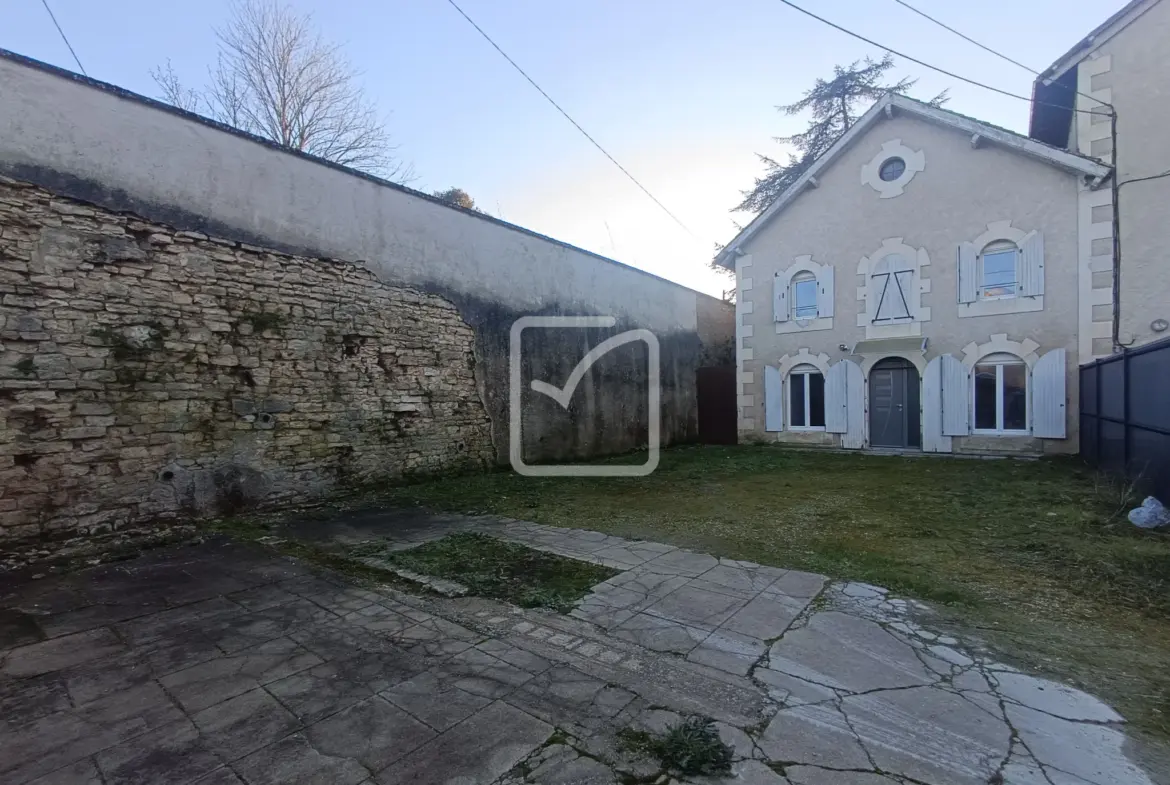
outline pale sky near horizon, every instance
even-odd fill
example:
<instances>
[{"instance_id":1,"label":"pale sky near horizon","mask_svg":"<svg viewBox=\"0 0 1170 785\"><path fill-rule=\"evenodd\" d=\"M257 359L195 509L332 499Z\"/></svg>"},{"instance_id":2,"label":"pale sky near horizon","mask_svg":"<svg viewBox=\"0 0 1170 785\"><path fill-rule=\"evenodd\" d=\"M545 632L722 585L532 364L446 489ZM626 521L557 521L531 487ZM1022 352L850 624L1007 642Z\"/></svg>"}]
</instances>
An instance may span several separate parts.
<instances>
[{"instance_id":1,"label":"pale sky near horizon","mask_svg":"<svg viewBox=\"0 0 1170 785\"><path fill-rule=\"evenodd\" d=\"M883 53L772 0L594 0L572 4L532 0L460 0L460 5L487 33L692 231L697 240L672 221L565 120L444 0L285 0L295 9L311 12L326 37L341 44L373 99L385 113L400 152L420 173L412 187L428 191L457 185L470 193L481 209L514 223L716 295L729 284L706 267L716 242L727 242L752 216L729 212L762 169L755 153L784 156L772 138L802 129L802 119L782 117L773 107L793 101L835 65ZM48 0L90 76L156 98L158 93L148 71L169 58L183 81L197 87L215 56L214 26L226 20L229 0L160 3L156 0ZM982 0L912 0L915 6L1013 58L1041 70L1125 4L1125 0ZM1030 94L1032 76L941 29L890 0L802 0L801 6L924 61L1022 95ZM926 99L950 87L948 109L1025 133L1029 106L899 60L894 75L921 78L912 95ZM40 0L6 0L0 7L0 47L69 69L77 69Z\"/></svg>"}]
</instances>

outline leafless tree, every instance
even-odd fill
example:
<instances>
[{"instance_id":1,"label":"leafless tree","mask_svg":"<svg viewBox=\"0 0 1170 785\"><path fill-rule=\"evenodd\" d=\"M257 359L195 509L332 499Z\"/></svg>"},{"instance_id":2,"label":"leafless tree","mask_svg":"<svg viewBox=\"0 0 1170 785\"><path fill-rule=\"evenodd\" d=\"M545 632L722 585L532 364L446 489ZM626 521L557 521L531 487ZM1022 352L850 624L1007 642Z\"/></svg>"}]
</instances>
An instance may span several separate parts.
<instances>
[{"instance_id":1,"label":"leafless tree","mask_svg":"<svg viewBox=\"0 0 1170 785\"><path fill-rule=\"evenodd\" d=\"M219 47L216 65L209 69L209 82L201 91L184 87L169 63L151 71L164 100L180 108L205 114L219 121L269 139L281 145L400 182L414 180L413 167L399 159L381 115L359 86L359 73L347 62L338 45L326 42L315 28L310 15L301 15L276 0L233 0L230 19L224 27L215 29Z\"/></svg>"}]
</instances>

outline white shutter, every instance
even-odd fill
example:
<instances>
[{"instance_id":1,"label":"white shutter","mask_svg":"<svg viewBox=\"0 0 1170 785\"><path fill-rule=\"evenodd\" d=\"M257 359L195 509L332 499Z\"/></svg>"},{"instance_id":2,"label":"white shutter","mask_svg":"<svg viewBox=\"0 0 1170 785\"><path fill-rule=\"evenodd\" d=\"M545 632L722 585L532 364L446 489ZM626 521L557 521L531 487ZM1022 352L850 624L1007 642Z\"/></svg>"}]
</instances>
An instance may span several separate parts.
<instances>
[{"instance_id":1,"label":"white shutter","mask_svg":"<svg viewBox=\"0 0 1170 785\"><path fill-rule=\"evenodd\" d=\"M941 355L929 361L923 374L922 397L922 417L923 451L928 452L952 452L951 437L943 435L942 377L943 359Z\"/></svg>"},{"instance_id":2,"label":"white shutter","mask_svg":"<svg viewBox=\"0 0 1170 785\"><path fill-rule=\"evenodd\" d=\"M785 322L789 320L788 297L788 278L785 276L779 276L774 278L774 322Z\"/></svg>"},{"instance_id":3,"label":"white shutter","mask_svg":"<svg viewBox=\"0 0 1170 785\"><path fill-rule=\"evenodd\" d=\"M783 431L783 410L782 377L778 368L770 366L764 367L765 419L765 431L774 432Z\"/></svg>"},{"instance_id":4,"label":"white shutter","mask_svg":"<svg viewBox=\"0 0 1170 785\"><path fill-rule=\"evenodd\" d=\"M942 436L966 436L969 432L970 390L967 371L963 363L951 355L942 355L938 358L941 362L941 374Z\"/></svg>"},{"instance_id":5,"label":"white shutter","mask_svg":"<svg viewBox=\"0 0 1170 785\"><path fill-rule=\"evenodd\" d=\"M834 297L834 270L832 266L822 266L818 280L819 287L818 310L818 317L823 317L825 318L833 316Z\"/></svg>"},{"instance_id":6,"label":"white shutter","mask_svg":"<svg viewBox=\"0 0 1170 785\"><path fill-rule=\"evenodd\" d=\"M958 244L956 257L958 288L958 303L971 303L977 300L977 251L973 243L965 242Z\"/></svg>"},{"instance_id":7,"label":"white shutter","mask_svg":"<svg viewBox=\"0 0 1170 785\"><path fill-rule=\"evenodd\" d=\"M848 407L847 388L848 360L843 360L830 367L825 379L824 395L826 431L830 433L846 433L848 429Z\"/></svg>"},{"instance_id":8,"label":"white shutter","mask_svg":"<svg viewBox=\"0 0 1170 785\"><path fill-rule=\"evenodd\" d=\"M849 449L862 449L865 444L865 384L864 375L859 365L849 360L844 360L838 363L846 368L847 429L842 438L842 447Z\"/></svg>"},{"instance_id":9,"label":"white shutter","mask_svg":"<svg viewBox=\"0 0 1170 785\"><path fill-rule=\"evenodd\" d=\"M1033 231L1024 238L1021 244L1019 286L1021 296L1038 296L1044 294L1044 248L1043 235L1037 231Z\"/></svg>"},{"instance_id":10,"label":"white shutter","mask_svg":"<svg viewBox=\"0 0 1170 785\"><path fill-rule=\"evenodd\" d=\"M1041 356L1032 370L1033 435L1040 438L1062 439L1066 437L1066 350L1062 348L1052 350Z\"/></svg>"}]
</instances>

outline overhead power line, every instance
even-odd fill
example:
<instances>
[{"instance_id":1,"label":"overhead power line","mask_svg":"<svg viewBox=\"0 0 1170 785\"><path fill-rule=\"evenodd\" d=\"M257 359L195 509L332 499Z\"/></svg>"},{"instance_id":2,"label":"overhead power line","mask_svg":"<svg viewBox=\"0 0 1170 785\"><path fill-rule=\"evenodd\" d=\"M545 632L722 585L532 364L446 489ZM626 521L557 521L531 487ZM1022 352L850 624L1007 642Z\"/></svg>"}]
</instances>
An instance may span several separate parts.
<instances>
[{"instance_id":1,"label":"overhead power line","mask_svg":"<svg viewBox=\"0 0 1170 785\"><path fill-rule=\"evenodd\" d=\"M902 0L893 0L898 4L921 16L976 46L990 53L1035 75L1040 76L1040 72L1001 53L968 36L963 33Z\"/></svg>"},{"instance_id":2,"label":"overhead power line","mask_svg":"<svg viewBox=\"0 0 1170 785\"><path fill-rule=\"evenodd\" d=\"M42 0L42 4L48 13L54 25L68 49L82 74L88 76L86 71L61 26L57 20L47 0Z\"/></svg>"},{"instance_id":3,"label":"overhead power line","mask_svg":"<svg viewBox=\"0 0 1170 785\"><path fill-rule=\"evenodd\" d=\"M788 0L778 0L783 4L830 27L889 53L949 77L1004 96L1043 106L1051 106L1067 110L1069 107L1034 100L1030 97L989 85L931 64L884 45L822 17ZM1072 111L1076 112L1094 114L1094 110L1077 109L1073 107ZM1104 106L1110 105L1093 99Z\"/></svg>"},{"instance_id":4,"label":"overhead power line","mask_svg":"<svg viewBox=\"0 0 1170 785\"><path fill-rule=\"evenodd\" d=\"M970 37L965 34L915 7L904 0L893 0L898 4L987 52L1036 76L1042 76L1041 72L1006 55ZM1069 86L1058 83L1053 83L1063 89L1070 90L1075 94L1112 109L1111 105ZM1049 105L1043 103L1039 105Z\"/></svg>"},{"instance_id":5,"label":"overhead power line","mask_svg":"<svg viewBox=\"0 0 1170 785\"><path fill-rule=\"evenodd\" d=\"M448 0L449 4L526 80L594 146L678 225L695 239L701 241L699 237L688 227L623 166L535 81L453 0Z\"/></svg>"}]
</instances>

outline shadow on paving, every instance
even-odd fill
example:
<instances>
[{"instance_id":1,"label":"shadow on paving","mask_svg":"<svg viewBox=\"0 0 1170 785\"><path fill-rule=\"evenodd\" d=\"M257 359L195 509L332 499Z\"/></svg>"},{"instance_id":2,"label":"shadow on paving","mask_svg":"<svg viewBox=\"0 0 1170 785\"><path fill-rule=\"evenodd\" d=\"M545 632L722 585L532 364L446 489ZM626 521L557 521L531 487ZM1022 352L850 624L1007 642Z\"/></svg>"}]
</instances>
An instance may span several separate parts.
<instances>
[{"instance_id":1,"label":"shadow on paving","mask_svg":"<svg viewBox=\"0 0 1170 785\"><path fill-rule=\"evenodd\" d=\"M1135 785L1157 782L1139 766L1114 710L1084 693L1001 666L961 642L929 631L929 610L861 584L829 584L820 576L711 557L669 546L501 519L381 511L291 522L276 533L343 549L375 538L389 547L408 547L467 529L621 571L594 588L568 615L519 608L483 598L446 599L414 595L322 570L266 549L221 538L42 580L0 578L0 783L202 783L537 783L544 785L654 781L661 766L621 748L617 733L626 727L658 733L693 713L712 717L735 762L728 782L785 785L1053 783Z\"/></svg>"}]
</instances>

